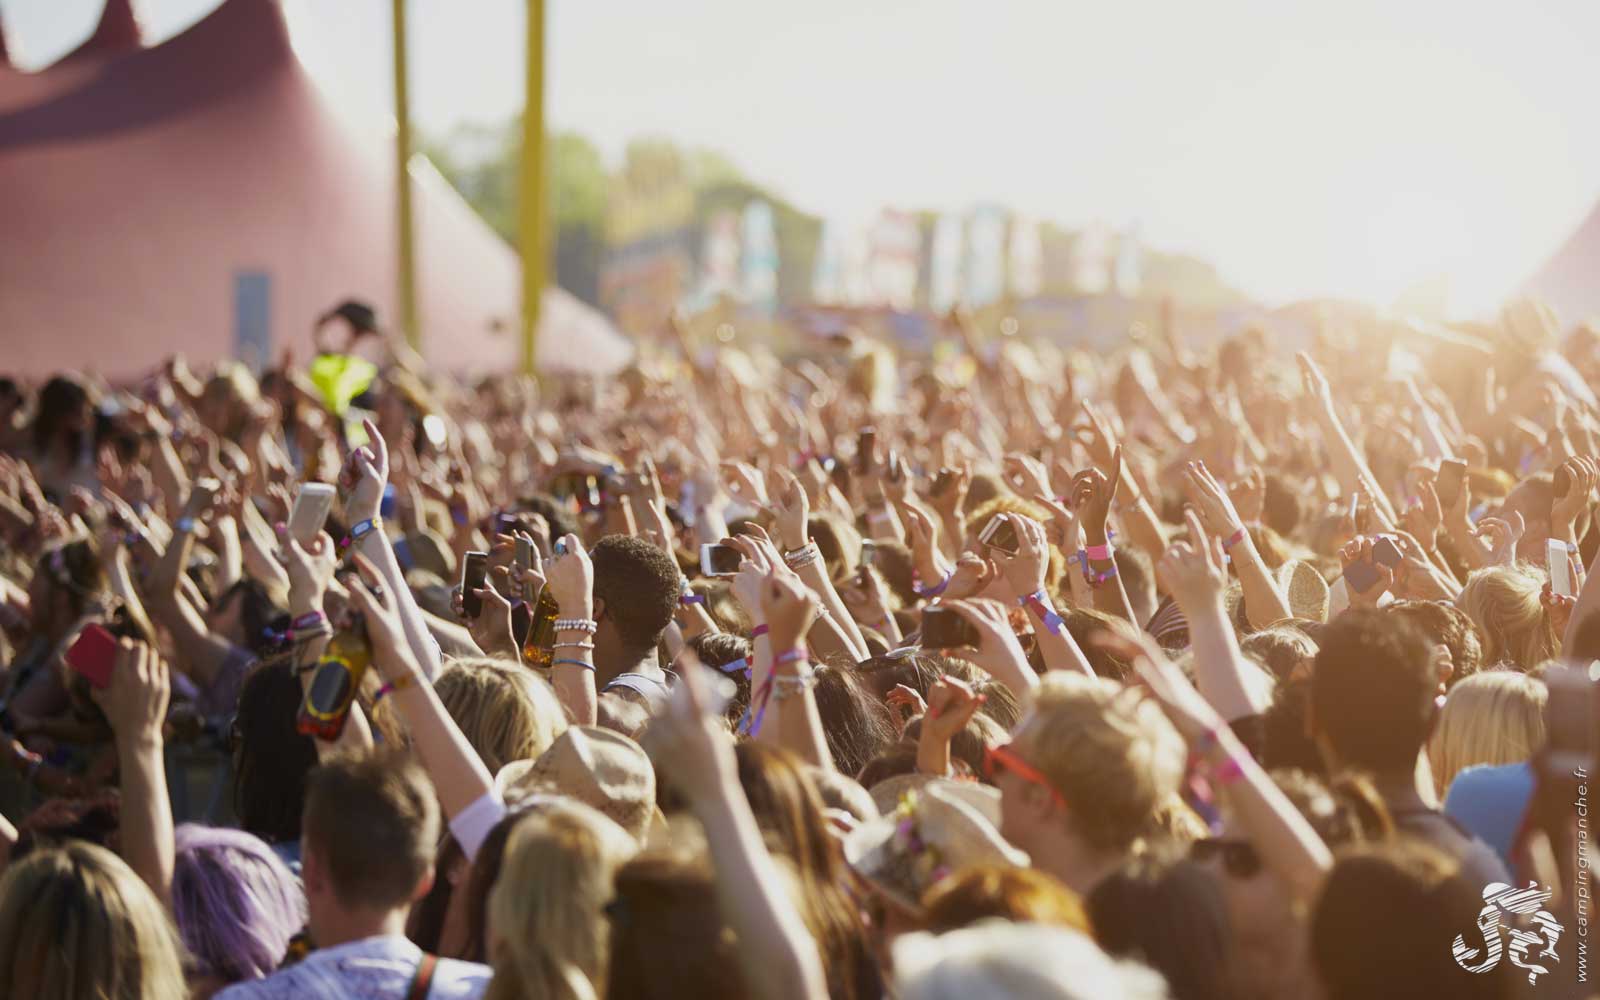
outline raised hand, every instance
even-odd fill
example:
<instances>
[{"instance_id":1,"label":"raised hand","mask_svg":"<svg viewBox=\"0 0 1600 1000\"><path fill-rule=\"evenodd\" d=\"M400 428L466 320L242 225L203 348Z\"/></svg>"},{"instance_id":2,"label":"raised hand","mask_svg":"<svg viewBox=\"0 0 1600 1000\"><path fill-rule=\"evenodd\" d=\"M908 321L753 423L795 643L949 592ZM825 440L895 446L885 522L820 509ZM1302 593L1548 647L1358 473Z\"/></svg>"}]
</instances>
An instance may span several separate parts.
<instances>
[{"instance_id":1,"label":"raised hand","mask_svg":"<svg viewBox=\"0 0 1600 1000\"><path fill-rule=\"evenodd\" d=\"M1029 681L1036 681L1036 676L1011 626L1007 609L996 600L946 600L940 606L949 608L974 627L980 637L977 646L960 649L955 652L999 679L1019 695L1030 686Z\"/></svg>"},{"instance_id":2,"label":"raised hand","mask_svg":"<svg viewBox=\"0 0 1600 1000\"><path fill-rule=\"evenodd\" d=\"M1079 519L1076 513L1063 503L1045 494L1036 494L1031 498L1051 513L1051 522L1047 529L1047 535L1049 542L1063 552L1074 553L1083 547L1082 534Z\"/></svg>"},{"instance_id":3,"label":"raised hand","mask_svg":"<svg viewBox=\"0 0 1600 1000\"><path fill-rule=\"evenodd\" d=\"M1158 576L1165 588L1183 608L1198 608L1209 602L1220 601L1227 585L1227 573L1223 558L1221 539L1207 536L1198 515L1191 509L1184 512L1190 540L1173 542L1156 565Z\"/></svg>"},{"instance_id":4,"label":"raised hand","mask_svg":"<svg viewBox=\"0 0 1600 1000\"><path fill-rule=\"evenodd\" d=\"M366 556L358 551L353 556L360 576L349 580L348 595L352 607L360 613L372 653L372 664L386 681L393 682L422 671L411 650L395 597L382 587L382 573Z\"/></svg>"},{"instance_id":5,"label":"raised hand","mask_svg":"<svg viewBox=\"0 0 1600 1000\"><path fill-rule=\"evenodd\" d=\"M770 640L775 651L796 647L809 630L819 611L820 603L814 594L794 576L773 571L768 574L761 585L760 606L769 630Z\"/></svg>"},{"instance_id":6,"label":"raised hand","mask_svg":"<svg viewBox=\"0 0 1600 1000\"><path fill-rule=\"evenodd\" d=\"M569 533L558 542L552 559L545 567L547 582L563 618L590 619L594 617L593 594L593 565L577 535Z\"/></svg>"},{"instance_id":7,"label":"raised hand","mask_svg":"<svg viewBox=\"0 0 1600 1000\"><path fill-rule=\"evenodd\" d=\"M365 520L378 518L384 489L388 479L389 459L387 444L373 421L369 419L362 423L369 440L367 444L352 450L339 472L338 485L347 495L346 510L348 518L353 524Z\"/></svg>"},{"instance_id":8,"label":"raised hand","mask_svg":"<svg viewBox=\"0 0 1600 1000\"><path fill-rule=\"evenodd\" d=\"M1106 524L1117 494L1122 464L1122 453L1119 445L1112 453L1108 465L1108 473L1094 467L1080 472L1074 480L1069 495L1079 516L1081 526L1090 543L1094 545L1104 544L1106 537Z\"/></svg>"},{"instance_id":9,"label":"raised hand","mask_svg":"<svg viewBox=\"0 0 1600 1000\"><path fill-rule=\"evenodd\" d=\"M333 575L336 563L335 546L327 532L319 532L308 551L280 524L277 529L283 558L282 565L288 581L289 611L295 617L323 609L323 599Z\"/></svg>"},{"instance_id":10,"label":"raised hand","mask_svg":"<svg viewBox=\"0 0 1600 1000\"><path fill-rule=\"evenodd\" d=\"M1505 517L1485 517L1480 520L1473 534L1485 540L1489 547L1488 561L1493 565L1508 565L1515 561L1517 547L1525 531L1525 522L1520 512L1512 511Z\"/></svg>"},{"instance_id":11,"label":"raised hand","mask_svg":"<svg viewBox=\"0 0 1600 1000\"><path fill-rule=\"evenodd\" d=\"M992 550L993 559L1016 598L1022 598L1044 588L1049 562L1049 547L1043 527L1036 521L1024 515L1012 513L1005 515L1014 528L1019 544L1014 556L999 549Z\"/></svg>"},{"instance_id":12,"label":"raised hand","mask_svg":"<svg viewBox=\"0 0 1600 1000\"><path fill-rule=\"evenodd\" d=\"M1579 456L1565 461L1556 473L1556 482L1567 487L1565 494L1553 497L1550 516L1550 529L1552 537L1564 537L1573 530L1579 519L1588 509L1594 498L1597 480L1600 476L1600 470L1593 459L1586 456Z\"/></svg>"},{"instance_id":13,"label":"raised hand","mask_svg":"<svg viewBox=\"0 0 1600 1000\"><path fill-rule=\"evenodd\" d=\"M947 674L931 687L922 729L922 738L947 744L963 730L987 699L986 695L974 692L968 683Z\"/></svg>"},{"instance_id":14,"label":"raised hand","mask_svg":"<svg viewBox=\"0 0 1600 1000\"><path fill-rule=\"evenodd\" d=\"M1307 352L1297 352L1296 359L1301 371L1302 387L1306 396L1310 399L1322 410L1329 413L1333 412L1334 404L1331 388L1326 376Z\"/></svg>"},{"instance_id":15,"label":"raised hand","mask_svg":"<svg viewBox=\"0 0 1600 1000\"><path fill-rule=\"evenodd\" d=\"M106 688L91 688L91 697L103 711L119 742L125 743L148 739L160 740L170 698L170 676L167 662L145 643L120 639L109 684Z\"/></svg>"},{"instance_id":16,"label":"raised hand","mask_svg":"<svg viewBox=\"0 0 1600 1000\"><path fill-rule=\"evenodd\" d=\"M1263 519L1265 500L1265 477L1260 466L1252 465L1245 471L1244 475L1229 485L1228 490L1238 517L1246 524L1258 523Z\"/></svg>"},{"instance_id":17,"label":"raised hand","mask_svg":"<svg viewBox=\"0 0 1600 1000\"><path fill-rule=\"evenodd\" d=\"M804 488L796 476L784 469L781 473L782 490L769 507L773 515L773 528L785 551L791 551L805 547L809 539L808 521L809 513L809 504Z\"/></svg>"},{"instance_id":18,"label":"raised hand","mask_svg":"<svg viewBox=\"0 0 1600 1000\"><path fill-rule=\"evenodd\" d=\"M1370 564L1377 574L1376 582L1365 590L1358 590L1350 583L1347 575L1346 582L1351 606L1375 607L1383 594L1395 588L1395 577L1392 569L1373 559L1374 538L1359 534L1340 549L1341 568L1348 571L1351 566L1360 563Z\"/></svg>"},{"instance_id":19,"label":"raised hand","mask_svg":"<svg viewBox=\"0 0 1600 1000\"><path fill-rule=\"evenodd\" d=\"M1048 471L1042 462L1026 454L1013 452L1006 455L1002 461L1007 482L1020 495L1053 495Z\"/></svg>"},{"instance_id":20,"label":"raised hand","mask_svg":"<svg viewBox=\"0 0 1600 1000\"><path fill-rule=\"evenodd\" d=\"M1185 485L1187 494L1197 510L1206 529L1217 538L1226 539L1242 529L1244 525L1231 500L1227 491L1211 474L1202 462L1192 462L1187 464L1185 471Z\"/></svg>"}]
</instances>

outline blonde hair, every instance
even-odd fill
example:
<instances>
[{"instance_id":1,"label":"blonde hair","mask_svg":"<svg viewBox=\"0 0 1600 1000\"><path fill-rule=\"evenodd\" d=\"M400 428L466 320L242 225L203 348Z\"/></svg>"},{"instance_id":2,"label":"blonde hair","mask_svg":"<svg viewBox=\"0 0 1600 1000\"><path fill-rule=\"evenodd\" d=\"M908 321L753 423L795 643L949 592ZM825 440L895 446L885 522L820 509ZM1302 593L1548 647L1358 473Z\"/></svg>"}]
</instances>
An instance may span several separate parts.
<instances>
[{"instance_id":1,"label":"blonde hair","mask_svg":"<svg viewBox=\"0 0 1600 1000\"><path fill-rule=\"evenodd\" d=\"M167 1000L188 995L177 932L160 902L124 861L104 848L79 841L70 841L62 846L39 851L12 865L0 881L0 994L37 1000L78 1000L85 997L111 997L120 1000Z\"/></svg>"},{"instance_id":2,"label":"blonde hair","mask_svg":"<svg viewBox=\"0 0 1600 1000\"><path fill-rule=\"evenodd\" d=\"M604 908L614 895L614 872L637 852L637 843L620 826L589 806L567 799L554 799L517 824L507 841L501 867L488 901L490 936L489 960L495 972L485 1000L537 1000L604 996L609 938Z\"/></svg>"},{"instance_id":3,"label":"blonde hair","mask_svg":"<svg viewBox=\"0 0 1600 1000\"><path fill-rule=\"evenodd\" d=\"M1525 564L1481 569L1471 574L1457 604L1476 624L1484 638L1484 665L1508 662L1526 671L1556 656L1560 644L1555 629L1541 603L1542 574Z\"/></svg>"},{"instance_id":4,"label":"blonde hair","mask_svg":"<svg viewBox=\"0 0 1600 1000\"><path fill-rule=\"evenodd\" d=\"M490 658L453 659L433 684L440 700L492 774L511 761L537 758L568 728L568 721L550 685L521 664Z\"/></svg>"},{"instance_id":5,"label":"blonde hair","mask_svg":"<svg viewBox=\"0 0 1600 1000\"><path fill-rule=\"evenodd\" d=\"M1067 801L1074 830L1091 845L1102 850L1126 850L1151 829L1161 811L1178 788L1186 760L1185 743L1152 700L1141 698L1139 692L1107 680L1060 672L1047 673L1033 693L1029 717L1018 726L1016 742L1025 759L1044 774Z\"/></svg>"},{"instance_id":6,"label":"blonde hair","mask_svg":"<svg viewBox=\"0 0 1600 1000\"><path fill-rule=\"evenodd\" d=\"M1543 713L1548 696L1546 685L1541 681L1512 670L1491 670L1467 676L1450 689L1427 748L1436 789L1442 799L1453 778L1463 769L1478 764L1500 765L1528 760L1544 742L1545 732Z\"/></svg>"}]
</instances>

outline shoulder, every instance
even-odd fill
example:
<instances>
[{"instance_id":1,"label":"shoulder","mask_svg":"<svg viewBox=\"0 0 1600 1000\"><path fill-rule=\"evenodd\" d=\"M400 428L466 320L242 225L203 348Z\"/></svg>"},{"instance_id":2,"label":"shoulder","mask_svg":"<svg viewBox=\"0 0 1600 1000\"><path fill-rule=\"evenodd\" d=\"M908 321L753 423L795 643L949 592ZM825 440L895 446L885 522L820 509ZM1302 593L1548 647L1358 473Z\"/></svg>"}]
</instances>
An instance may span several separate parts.
<instances>
[{"instance_id":1,"label":"shoulder","mask_svg":"<svg viewBox=\"0 0 1600 1000\"><path fill-rule=\"evenodd\" d=\"M475 1000L482 997L492 976L492 969L487 965L447 958L440 958L429 995L430 1000Z\"/></svg>"}]
</instances>

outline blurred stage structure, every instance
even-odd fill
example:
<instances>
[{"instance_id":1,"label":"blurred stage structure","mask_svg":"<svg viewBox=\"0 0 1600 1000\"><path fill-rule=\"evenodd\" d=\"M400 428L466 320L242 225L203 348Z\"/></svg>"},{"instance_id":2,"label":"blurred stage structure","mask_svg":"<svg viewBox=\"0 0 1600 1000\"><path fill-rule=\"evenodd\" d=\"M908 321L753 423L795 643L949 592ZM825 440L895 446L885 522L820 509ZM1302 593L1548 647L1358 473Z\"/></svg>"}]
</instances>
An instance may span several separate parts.
<instances>
[{"instance_id":1,"label":"blurred stage structure","mask_svg":"<svg viewBox=\"0 0 1600 1000\"><path fill-rule=\"evenodd\" d=\"M1555 308L1564 323L1569 324L1590 320L1600 321L1600 205L1598 203L1572 234L1526 284L1523 292L1543 299Z\"/></svg>"},{"instance_id":2,"label":"blurred stage structure","mask_svg":"<svg viewBox=\"0 0 1600 1000\"><path fill-rule=\"evenodd\" d=\"M143 48L128 0L110 0L95 34L74 52L39 73L20 73L7 63L0 35L0 368L34 376L66 368L92 369L112 378L144 372L174 351L203 362L232 357L263 365L289 347L301 361L310 356L313 319L345 297L365 298L398 323L395 161L388 144L364 139L334 114L291 48L287 24L276 0L228 0L185 32L153 48ZM434 366L458 372L511 371L521 363L521 277L517 254L488 227L423 157L416 156L407 170L415 209L417 304L422 354ZM543 295L536 346L540 371L613 372L631 362L635 348L603 315L552 285Z\"/></svg>"}]
</instances>

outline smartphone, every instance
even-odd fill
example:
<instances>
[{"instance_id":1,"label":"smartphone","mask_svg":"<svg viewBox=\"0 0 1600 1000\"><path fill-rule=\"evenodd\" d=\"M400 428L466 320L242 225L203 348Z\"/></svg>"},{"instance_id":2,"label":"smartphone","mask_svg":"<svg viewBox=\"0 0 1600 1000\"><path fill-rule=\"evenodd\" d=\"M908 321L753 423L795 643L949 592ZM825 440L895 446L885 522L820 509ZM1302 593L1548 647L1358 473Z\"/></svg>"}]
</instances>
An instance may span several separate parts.
<instances>
[{"instance_id":1,"label":"smartphone","mask_svg":"<svg viewBox=\"0 0 1600 1000\"><path fill-rule=\"evenodd\" d=\"M1575 597L1576 593L1572 578L1568 551L1565 543L1551 538L1547 543L1547 554L1552 594L1558 596Z\"/></svg>"},{"instance_id":2,"label":"smartphone","mask_svg":"<svg viewBox=\"0 0 1600 1000\"><path fill-rule=\"evenodd\" d=\"M1348 586L1355 592L1364 593L1371 589L1380 580L1381 575L1372 561L1364 559L1353 563L1344 569L1343 576Z\"/></svg>"},{"instance_id":3,"label":"smartphone","mask_svg":"<svg viewBox=\"0 0 1600 1000\"><path fill-rule=\"evenodd\" d=\"M731 546L716 544L702 544L701 549L701 572L707 576L731 576L737 574L742 555L739 550Z\"/></svg>"},{"instance_id":4,"label":"smartphone","mask_svg":"<svg viewBox=\"0 0 1600 1000\"><path fill-rule=\"evenodd\" d=\"M515 556L516 564L525 572L531 569L533 564L533 543L526 537L520 535L515 538ZM532 602L538 596L533 593L535 585L533 581L525 576L523 600Z\"/></svg>"},{"instance_id":5,"label":"smartphone","mask_svg":"<svg viewBox=\"0 0 1600 1000\"><path fill-rule=\"evenodd\" d=\"M476 619L482 612L482 600L475 592L485 586L489 554L481 551L470 551L465 554L463 567L462 586L463 609L464 615L469 620Z\"/></svg>"},{"instance_id":6,"label":"smartphone","mask_svg":"<svg viewBox=\"0 0 1600 1000\"><path fill-rule=\"evenodd\" d=\"M930 493L931 496L937 496L943 493L949 486L955 473L950 469L941 469L935 478L931 486Z\"/></svg>"},{"instance_id":7,"label":"smartphone","mask_svg":"<svg viewBox=\"0 0 1600 1000\"><path fill-rule=\"evenodd\" d=\"M318 482L309 482L302 485L293 504L288 525L288 534L304 549L309 549L323 527L331 509L335 494L335 488L329 484Z\"/></svg>"},{"instance_id":8,"label":"smartphone","mask_svg":"<svg viewBox=\"0 0 1600 1000\"><path fill-rule=\"evenodd\" d=\"M979 542L1010 555L1017 555L1020 545L1015 526L1006 514L1002 513L994 516L983 529L979 536Z\"/></svg>"},{"instance_id":9,"label":"smartphone","mask_svg":"<svg viewBox=\"0 0 1600 1000\"><path fill-rule=\"evenodd\" d=\"M1404 560L1403 554L1396 544L1392 536L1386 535L1379 535L1375 541L1373 547L1373 558L1375 562L1393 568L1398 567Z\"/></svg>"},{"instance_id":10,"label":"smartphone","mask_svg":"<svg viewBox=\"0 0 1600 1000\"><path fill-rule=\"evenodd\" d=\"M876 429L872 427L865 427L859 433L856 460L857 470L864 474L871 468L875 456L876 446Z\"/></svg>"},{"instance_id":11,"label":"smartphone","mask_svg":"<svg viewBox=\"0 0 1600 1000\"><path fill-rule=\"evenodd\" d=\"M517 526L517 518L513 515L501 512L495 515L494 526L494 533L496 537L503 535L511 536Z\"/></svg>"},{"instance_id":12,"label":"smartphone","mask_svg":"<svg viewBox=\"0 0 1600 1000\"><path fill-rule=\"evenodd\" d=\"M1571 776L1577 768L1591 768L1594 764L1596 722L1595 711L1595 682L1589 679L1586 669L1561 667L1547 670L1544 676L1548 692L1545 714L1546 735L1545 766L1550 774Z\"/></svg>"},{"instance_id":13,"label":"smartphone","mask_svg":"<svg viewBox=\"0 0 1600 1000\"><path fill-rule=\"evenodd\" d=\"M1447 511L1451 510L1459 500L1462 488L1465 482L1466 464L1463 460L1442 460L1434 485L1442 510ZM1557 496L1561 495L1558 489Z\"/></svg>"},{"instance_id":14,"label":"smartphone","mask_svg":"<svg viewBox=\"0 0 1600 1000\"><path fill-rule=\"evenodd\" d=\"M935 605L924 608L921 618L920 645L925 649L937 649L975 647L980 643L980 637L977 628L952 609Z\"/></svg>"},{"instance_id":15,"label":"smartphone","mask_svg":"<svg viewBox=\"0 0 1600 1000\"><path fill-rule=\"evenodd\" d=\"M873 564L877 551L877 545L876 541L869 539L864 539L861 546L859 562L862 566L869 566Z\"/></svg>"},{"instance_id":16,"label":"smartphone","mask_svg":"<svg viewBox=\"0 0 1600 1000\"><path fill-rule=\"evenodd\" d=\"M105 688L109 686L117 649L117 641L107 629L98 624L91 624L84 629L78 638L65 654L66 663L75 671L83 676L96 688Z\"/></svg>"}]
</instances>

